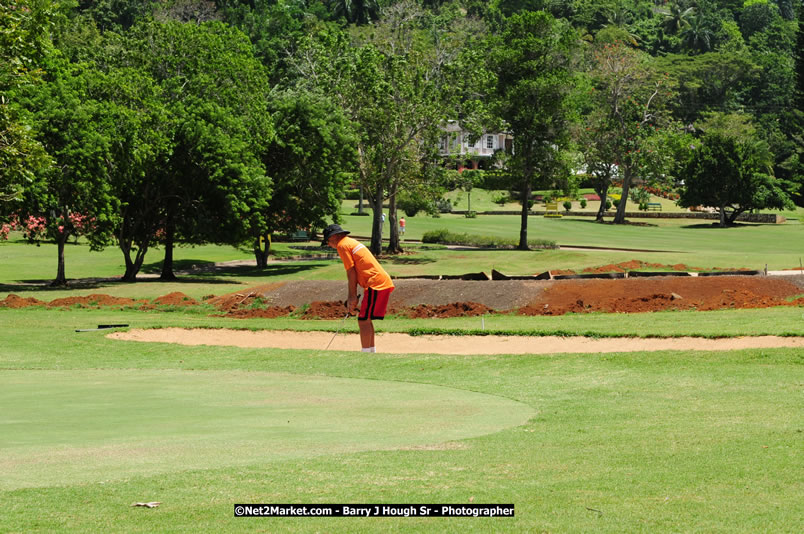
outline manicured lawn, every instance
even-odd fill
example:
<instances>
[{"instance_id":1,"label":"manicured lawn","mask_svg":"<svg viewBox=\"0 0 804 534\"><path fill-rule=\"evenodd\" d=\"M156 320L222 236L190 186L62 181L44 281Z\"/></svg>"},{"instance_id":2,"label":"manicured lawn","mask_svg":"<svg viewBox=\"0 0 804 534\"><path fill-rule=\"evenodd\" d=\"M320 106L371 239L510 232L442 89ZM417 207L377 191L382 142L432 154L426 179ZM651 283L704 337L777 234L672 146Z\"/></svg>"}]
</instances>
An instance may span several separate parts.
<instances>
[{"instance_id":1,"label":"manicured lawn","mask_svg":"<svg viewBox=\"0 0 804 534\"><path fill-rule=\"evenodd\" d=\"M507 274L537 274L547 270L568 269L580 270L634 259L665 265L684 264L691 268L710 269L786 269L798 267L804 254L804 226L794 223L779 225L747 225L725 229L678 220L654 220L642 225L597 224L582 218L547 219L532 216L529 220L529 237L555 241L566 248L559 250L448 250L438 246L421 247L403 242L408 254L381 259L392 276L410 276L424 274L459 274L496 269ZM249 250L227 246L210 245L177 248L175 252L175 270L194 269L192 276L182 275L176 283L164 283L145 276L136 284L125 284L114 281L124 270L121 254L114 246L100 252L92 252L83 244L67 246L66 271L69 279L98 279L81 283L77 289L48 288L46 283L54 277L56 269L56 248L54 244L29 245L12 235L12 240L0 243L0 297L12 292L24 293L47 300L75 294L98 292L130 297L154 297L179 290L195 298L238 291L256 285L284 279L343 279L342 268L337 259L284 262L272 262L266 270L259 270L244 264L213 268L215 262L253 259ZM406 239L419 240L425 232L445 228L456 233L510 237L518 236L519 216L483 216L473 219L447 214L438 218L419 216L408 218ZM304 244L276 243L274 248L279 256L326 252L315 241ZM370 234L370 218L346 215L342 224L356 236L366 239ZM147 257L143 275L160 273L162 250L155 249ZM571 249L570 246L607 248L625 250ZM298 246L311 248L299 251Z\"/></svg>"},{"instance_id":2,"label":"manicured lawn","mask_svg":"<svg viewBox=\"0 0 804 534\"><path fill-rule=\"evenodd\" d=\"M0 449L5 476L0 484L0 532L124 531L128 532L241 531L336 532L414 531L535 532L800 531L803 525L798 506L801 494L804 360L796 349L773 349L711 353L681 352L536 356L394 355L216 347L194 347L114 341L97 332L75 333L73 329L110 321L144 325L287 326L283 321L244 322L195 314L101 310L0 310L4 331L0 363ZM234 519L233 503L515 503L514 519ZM787 309L694 313L637 314L619 318L625 331L640 324L643 332L708 330L800 332L801 314ZM523 319L513 327L617 330L618 320L599 316ZM162 501L157 509L131 508L133 502ZM473 327L469 319L442 323L458 329ZM395 320L385 323L406 330L418 323ZM761 314L769 314L765 326L754 326Z\"/></svg>"}]
</instances>

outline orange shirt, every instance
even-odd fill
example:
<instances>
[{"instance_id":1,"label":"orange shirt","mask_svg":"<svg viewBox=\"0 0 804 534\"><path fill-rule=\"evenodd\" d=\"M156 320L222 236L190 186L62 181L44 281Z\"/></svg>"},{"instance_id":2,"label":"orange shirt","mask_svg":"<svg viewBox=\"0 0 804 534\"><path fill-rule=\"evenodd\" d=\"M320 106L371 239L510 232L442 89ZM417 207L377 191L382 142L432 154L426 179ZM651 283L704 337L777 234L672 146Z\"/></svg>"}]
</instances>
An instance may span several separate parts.
<instances>
[{"instance_id":1,"label":"orange shirt","mask_svg":"<svg viewBox=\"0 0 804 534\"><path fill-rule=\"evenodd\" d=\"M336 248L341 259L347 271L354 266L357 274L358 284L365 289L370 288L376 290L392 289L394 285L390 277L387 273L380 265L368 248L353 238L346 236L338 241Z\"/></svg>"}]
</instances>

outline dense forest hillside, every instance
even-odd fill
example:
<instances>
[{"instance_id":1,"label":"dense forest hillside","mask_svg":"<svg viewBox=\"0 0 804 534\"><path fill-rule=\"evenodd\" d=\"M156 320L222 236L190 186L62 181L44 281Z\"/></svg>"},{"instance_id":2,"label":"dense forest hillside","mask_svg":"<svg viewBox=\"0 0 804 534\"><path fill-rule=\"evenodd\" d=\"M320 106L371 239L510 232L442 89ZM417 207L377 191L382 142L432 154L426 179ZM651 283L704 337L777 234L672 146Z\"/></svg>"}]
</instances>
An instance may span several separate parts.
<instances>
[{"instance_id":1,"label":"dense forest hillside","mask_svg":"<svg viewBox=\"0 0 804 534\"><path fill-rule=\"evenodd\" d=\"M397 202L420 201L431 207L446 188L480 186L515 191L523 206L522 246L527 246L527 213L533 188L574 189L582 182L605 196L612 185L622 189L615 223L624 222L626 203L648 188L667 192L683 206L708 205L720 209L724 226L745 210L802 205L804 147L801 2L790 0L457 0L347 0L6 0L0 8L2 63L0 70L0 224L22 229L30 239L50 239L63 246L70 236L85 235L94 247L118 246L126 259L127 278L134 279L148 249L159 243L166 249L164 278L172 276L172 246L178 242L252 242L259 262L266 261L260 235L321 227L337 215L346 188L359 187L371 207L387 203L392 224L396 221ZM513 141L482 166L491 172L460 175L449 170L473 163L439 154L448 121L461 125L453 142L472 148L485 132L505 132ZM380 210L374 210L375 229L380 228ZM381 248L377 230L371 248ZM399 247L392 231L390 252Z\"/></svg>"}]
</instances>

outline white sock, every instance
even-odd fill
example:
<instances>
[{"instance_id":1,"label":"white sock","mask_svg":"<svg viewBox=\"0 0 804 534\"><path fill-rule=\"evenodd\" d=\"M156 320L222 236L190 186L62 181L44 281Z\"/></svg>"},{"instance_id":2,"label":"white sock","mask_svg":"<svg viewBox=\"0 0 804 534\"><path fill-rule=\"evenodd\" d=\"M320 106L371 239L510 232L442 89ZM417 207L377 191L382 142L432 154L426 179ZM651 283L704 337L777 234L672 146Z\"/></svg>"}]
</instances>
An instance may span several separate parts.
<instances>
[{"instance_id":1,"label":"white sock","mask_svg":"<svg viewBox=\"0 0 804 534\"><path fill-rule=\"evenodd\" d=\"M370 347L368 348L362 348L362 352L369 353L374 353L376 352L375 347Z\"/></svg>"}]
</instances>

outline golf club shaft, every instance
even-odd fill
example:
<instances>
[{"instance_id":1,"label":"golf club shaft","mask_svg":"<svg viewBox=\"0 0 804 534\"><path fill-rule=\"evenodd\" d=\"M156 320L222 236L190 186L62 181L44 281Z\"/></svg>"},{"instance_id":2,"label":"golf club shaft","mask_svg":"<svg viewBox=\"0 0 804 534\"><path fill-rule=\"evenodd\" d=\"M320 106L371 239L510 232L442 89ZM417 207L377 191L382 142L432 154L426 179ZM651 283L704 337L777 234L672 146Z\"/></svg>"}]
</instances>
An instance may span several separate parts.
<instances>
[{"instance_id":1,"label":"golf club shaft","mask_svg":"<svg viewBox=\"0 0 804 534\"><path fill-rule=\"evenodd\" d=\"M349 316L349 315L348 311L342 320L341 323L325 349L326 350L328 350L335 338L340 332L344 325L346 320Z\"/></svg>"}]
</instances>

